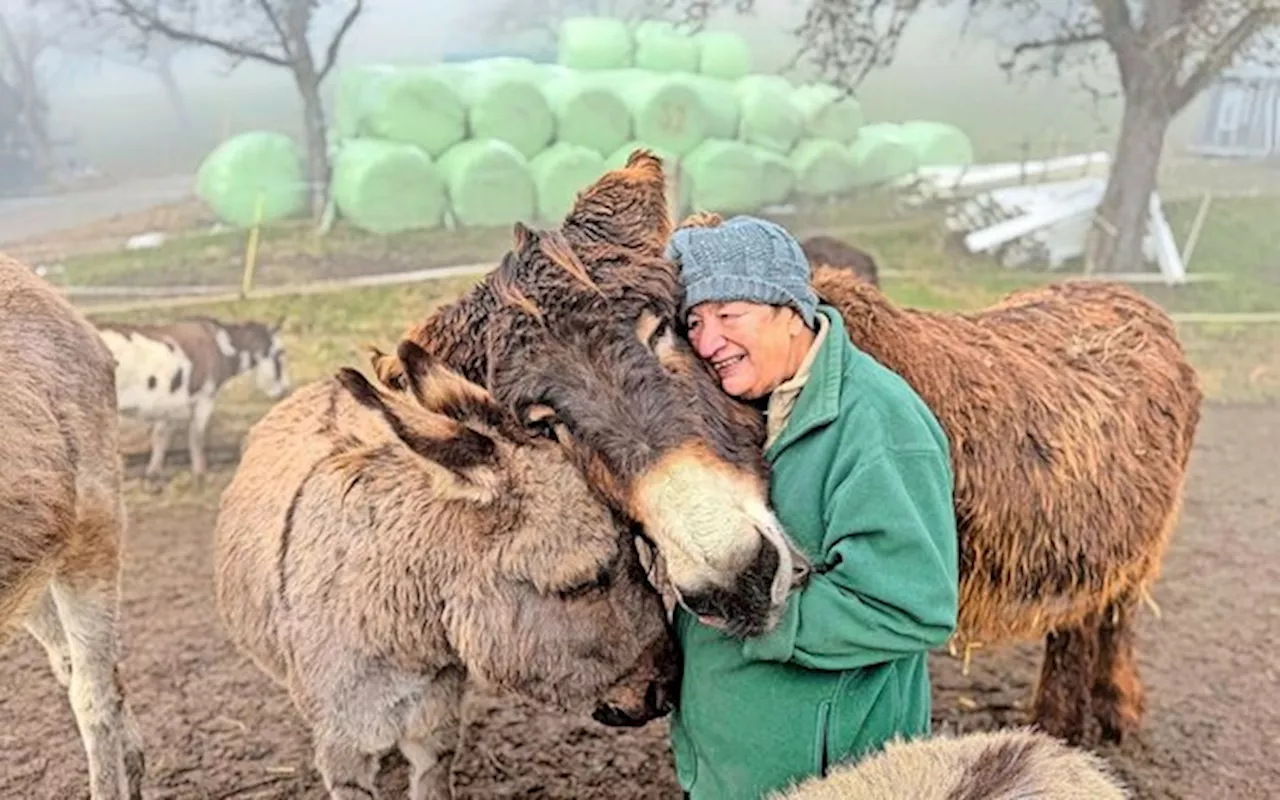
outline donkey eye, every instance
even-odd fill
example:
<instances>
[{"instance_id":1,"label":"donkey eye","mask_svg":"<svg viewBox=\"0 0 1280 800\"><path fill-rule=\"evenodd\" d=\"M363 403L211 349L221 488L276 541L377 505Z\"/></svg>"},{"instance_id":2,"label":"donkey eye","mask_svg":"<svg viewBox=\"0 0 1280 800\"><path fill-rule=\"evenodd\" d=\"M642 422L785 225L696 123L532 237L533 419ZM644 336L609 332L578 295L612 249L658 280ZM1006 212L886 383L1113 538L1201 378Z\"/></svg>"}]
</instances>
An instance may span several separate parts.
<instances>
[{"instance_id":1,"label":"donkey eye","mask_svg":"<svg viewBox=\"0 0 1280 800\"><path fill-rule=\"evenodd\" d=\"M558 422L555 411L551 406L543 404L535 404L530 406L525 410L524 417L526 421L526 427L535 434L556 442L559 438L556 429Z\"/></svg>"},{"instance_id":2,"label":"donkey eye","mask_svg":"<svg viewBox=\"0 0 1280 800\"><path fill-rule=\"evenodd\" d=\"M562 600L571 600L583 598L596 593L602 593L608 590L612 584L612 574L606 569L602 569L595 578L557 592L558 597Z\"/></svg>"}]
</instances>

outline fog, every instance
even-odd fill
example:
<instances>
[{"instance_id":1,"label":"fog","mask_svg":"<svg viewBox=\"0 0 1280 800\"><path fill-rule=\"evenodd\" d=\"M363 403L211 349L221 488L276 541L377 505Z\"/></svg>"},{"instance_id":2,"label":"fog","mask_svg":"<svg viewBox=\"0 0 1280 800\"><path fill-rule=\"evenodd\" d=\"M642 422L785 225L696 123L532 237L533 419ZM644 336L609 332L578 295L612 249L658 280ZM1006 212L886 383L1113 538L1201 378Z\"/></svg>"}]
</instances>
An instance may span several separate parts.
<instances>
[{"instance_id":1,"label":"fog","mask_svg":"<svg viewBox=\"0 0 1280 800\"><path fill-rule=\"evenodd\" d=\"M68 142L59 150L118 178L194 172L204 154L221 139L238 131L266 128L298 136L301 124L297 97L286 69L247 62L228 73L226 57L206 48L183 51L174 63L176 77L195 126L186 134L155 73L101 59L63 58L49 72L51 116L55 136ZM871 119L931 118L952 122L971 131L980 152L1003 151L1021 141L1041 150L1052 140L1075 150L1112 146L1116 103L1099 106L1071 80L1010 82L998 68L996 38L1013 34L1009 19L981 19L964 38L959 33L965 14L962 2L949 10L924 12L913 21L893 67L873 73L858 91ZM480 48L497 43L490 29L507 0L366 0L366 9L347 38L339 67L381 61L430 63L450 51ZM756 14L744 17L722 12L709 24L743 33L752 45L758 72L778 71L794 54L798 43L786 32L803 14L803 0L758 0ZM1194 109L1175 126L1174 140L1185 134ZM1113 82L1113 75L1089 74L1091 83ZM327 42L327 30L320 30L313 40ZM334 84L332 75L324 87L327 96Z\"/></svg>"}]
</instances>

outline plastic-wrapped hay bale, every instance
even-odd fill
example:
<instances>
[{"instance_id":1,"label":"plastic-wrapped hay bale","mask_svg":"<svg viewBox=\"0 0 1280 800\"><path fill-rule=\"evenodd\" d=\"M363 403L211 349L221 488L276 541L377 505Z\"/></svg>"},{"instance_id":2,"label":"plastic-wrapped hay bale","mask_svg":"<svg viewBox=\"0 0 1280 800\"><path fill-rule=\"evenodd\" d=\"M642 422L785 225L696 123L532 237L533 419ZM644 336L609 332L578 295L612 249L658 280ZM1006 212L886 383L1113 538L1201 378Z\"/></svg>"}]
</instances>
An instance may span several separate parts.
<instances>
[{"instance_id":1,"label":"plastic-wrapped hay bale","mask_svg":"<svg viewBox=\"0 0 1280 800\"><path fill-rule=\"evenodd\" d=\"M620 19L604 17L574 17L564 20L559 27L559 42L558 63L567 67L584 70L619 69L628 68L633 65L633 37L625 22Z\"/></svg>"},{"instance_id":2,"label":"plastic-wrapped hay bale","mask_svg":"<svg viewBox=\"0 0 1280 800\"><path fill-rule=\"evenodd\" d=\"M801 115L804 133L806 137L834 140L848 145L855 139L858 131L865 121L861 105L853 95L845 93L830 84L818 83L800 86L793 94L793 103Z\"/></svg>"},{"instance_id":3,"label":"plastic-wrapped hay bale","mask_svg":"<svg viewBox=\"0 0 1280 800\"><path fill-rule=\"evenodd\" d=\"M966 166L972 164L974 160L973 148L969 137L957 127L944 123L929 121L910 121L902 124L902 133L907 142L915 151L919 166Z\"/></svg>"},{"instance_id":4,"label":"plastic-wrapped hay bale","mask_svg":"<svg viewBox=\"0 0 1280 800\"><path fill-rule=\"evenodd\" d=\"M535 156L530 163L530 170L536 188L538 215L544 221L559 221L570 211L578 193L602 175L606 170L604 157L593 149L564 142L558 142Z\"/></svg>"},{"instance_id":5,"label":"plastic-wrapped hay bale","mask_svg":"<svg viewBox=\"0 0 1280 800\"><path fill-rule=\"evenodd\" d=\"M640 23L635 29L635 47L633 60L636 68L656 72L697 73L700 62L700 46L693 36L680 30L672 22L649 20Z\"/></svg>"},{"instance_id":6,"label":"plastic-wrapped hay bale","mask_svg":"<svg viewBox=\"0 0 1280 800\"><path fill-rule=\"evenodd\" d=\"M803 135L801 116L790 98L793 92L786 80L780 76L764 75L753 75L740 79L735 85L735 92L739 102L740 114L739 138L748 143L783 153L789 153L795 143Z\"/></svg>"},{"instance_id":7,"label":"plastic-wrapped hay bale","mask_svg":"<svg viewBox=\"0 0 1280 800\"><path fill-rule=\"evenodd\" d=\"M253 226L260 196L262 202L260 222L267 223L291 217L305 211L309 197L303 152L289 137L273 132L255 131L240 134L223 141L206 156L196 174L196 193L224 223L241 227Z\"/></svg>"},{"instance_id":8,"label":"plastic-wrapped hay bale","mask_svg":"<svg viewBox=\"0 0 1280 800\"><path fill-rule=\"evenodd\" d=\"M434 158L467 136L467 109L463 98L440 72L432 68L404 68L367 76L358 84L360 109L357 135L415 145Z\"/></svg>"},{"instance_id":9,"label":"plastic-wrapped hay bale","mask_svg":"<svg viewBox=\"0 0 1280 800\"><path fill-rule=\"evenodd\" d=\"M682 163L682 178L690 184L688 193L695 209L730 214L758 211L765 203L763 196L763 166L753 147L740 141L715 139L705 141L686 156Z\"/></svg>"},{"instance_id":10,"label":"plastic-wrapped hay bale","mask_svg":"<svg viewBox=\"0 0 1280 800\"><path fill-rule=\"evenodd\" d=\"M782 204L790 198L795 188L796 180L795 170L789 157L767 149L751 146L761 164L762 172L761 196L765 205Z\"/></svg>"},{"instance_id":11,"label":"plastic-wrapped hay bale","mask_svg":"<svg viewBox=\"0 0 1280 800\"><path fill-rule=\"evenodd\" d=\"M526 158L509 143L495 139L468 139L456 145L441 156L437 163L446 186L451 210L457 222L465 226L500 226L533 219L536 215L536 190Z\"/></svg>"},{"instance_id":12,"label":"plastic-wrapped hay bale","mask_svg":"<svg viewBox=\"0 0 1280 800\"><path fill-rule=\"evenodd\" d=\"M358 136L360 122L364 109L363 94L366 86L369 82L396 72L396 68L390 65L372 64L358 66L341 70L338 77L334 106L334 128L337 136L341 138Z\"/></svg>"},{"instance_id":13,"label":"plastic-wrapped hay bale","mask_svg":"<svg viewBox=\"0 0 1280 800\"><path fill-rule=\"evenodd\" d=\"M603 157L611 154L632 137L632 119L629 109L617 91L607 82L593 79L590 73L578 73L566 71L543 84L542 90L555 119L555 141L588 147Z\"/></svg>"},{"instance_id":14,"label":"plastic-wrapped hay bale","mask_svg":"<svg viewBox=\"0 0 1280 800\"><path fill-rule=\"evenodd\" d=\"M795 191L799 194L811 197L827 197L841 195L853 189L856 182L857 166L846 145L834 140L810 138L799 141L789 156L795 174Z\"/></svg>"},{"instance_id":15,"label":"plastic-wrapped hay bale","mask_svg":"<svg viewBox=\"0 0 1280 800\"><path fill-rule=\"evenodd\" d=\"M855 187L874 186L892 181L915 172L919 165L915 151L902 130L902 126L891 123L871 123L863 126L849 149L855 165Z\"/></svg>"},{"instance_id":16,"label":"plastic-wrapped hay bale","mask_svg":"<svg viewBox=\"0 0 1280 800\"><path fill-rule=\"evenodd\" d=\"M708 76L731 80L737 80L750 74L753 67L751 50L744 37L736 33L727 31L702 31L695 36L699 51L698 72Z\"/></svg>"},{"instance_id":17,"label":"plastic-wrapped hay bale","mask_svg":"<svg viewBox=\"0 0 1280 800\"><path fill-rule=\"evenodd\" d=\"M708 138L733 139L738 138L740 119L739 104L733 83L723 79L700 75L694 75L687 78L699 92L709 116Z\"/></svg>"},{"instance_id":18,"label":"plastic-wrapped hay bale","mask_svg":"<svg viewBox=\"0 0 1280 800\"><path fill-rule=\"evenodd\" d=\"M706 138L710 123L710 116L699 92L688 79L675 74L632 71L630 76L623 80L620 92L632 114L634 138L680 156L689 152Z\"/></svg>"},{"instance_id":19,"label":"plastic-wrapped hay bale","mask_svg":"<svg viewBox=\"0 0 1280 800\"><path fill-rule=\"evenodd\" d=\"M444 183L435 164L423 150L410 144L368 139L352 139L343 144L334 162L332 191L338 211L355 226L366 231L383 234L407 230L434 228L441 224L447 205Z\"/></svg>"},{"instance_id":20,"label":"plastic-wrapped hay bale","mask_svg":"<svg viewBox=\"0 0 1280 800\"><path fill-rule=\"evenodd\" d=\"M464 99L467 105L470 139L498 139L509 143L527 158L533 157L552 141L555 131L555 118L536 80L517 70L504 66L489 68L479 66L469 70L462 83Z\"/></svg>"}]
</instances>

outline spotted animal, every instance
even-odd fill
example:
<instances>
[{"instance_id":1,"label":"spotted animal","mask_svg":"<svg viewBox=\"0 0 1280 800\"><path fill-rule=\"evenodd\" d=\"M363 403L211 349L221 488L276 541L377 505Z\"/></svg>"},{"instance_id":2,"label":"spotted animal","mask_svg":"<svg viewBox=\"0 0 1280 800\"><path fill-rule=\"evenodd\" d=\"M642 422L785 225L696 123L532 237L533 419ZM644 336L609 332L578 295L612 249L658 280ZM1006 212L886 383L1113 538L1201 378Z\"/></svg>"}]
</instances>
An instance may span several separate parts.
<instances>
[{"instance_id":1,"label":"spotted animal","mask_svg":"<svg viewBox=\"0 0 1280 800\"><path fill-rule=\"evenodd\" d=\"M285 350L278 335L282 320L272 324L255 321L229 323L206 317L190 317L159 325L98 323L99 333L117 361L116 384L120 413L151 425L151 455L144 475L154 481L162 467L175 423L187 423L191 471L200 480L206 471L206 433L218 392L232 378L251 371L260 390L273 400L286 395L292 383L287 371Z\"/></svg>"}]
</instances>

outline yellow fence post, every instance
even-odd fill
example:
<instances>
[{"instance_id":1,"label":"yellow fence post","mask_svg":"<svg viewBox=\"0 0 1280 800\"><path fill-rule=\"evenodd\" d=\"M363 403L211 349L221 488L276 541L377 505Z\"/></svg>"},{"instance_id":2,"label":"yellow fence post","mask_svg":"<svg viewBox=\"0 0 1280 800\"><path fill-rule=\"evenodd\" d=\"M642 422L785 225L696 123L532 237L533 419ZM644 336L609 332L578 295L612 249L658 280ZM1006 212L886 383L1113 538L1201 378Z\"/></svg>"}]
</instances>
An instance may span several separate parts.
<instances>
[{"instance_id":1,"label":"yellow fence post","mask_svg":"<svg viewBox=\"0 0 1280 800\"><path fill-rule=\"evenodd\" d=\"M262 219L264 211L264 192L260 190L257 195L253 221L246 249L240 296L245 300L252 289L253 280L256 269Z\"/></svg>"}]
</instances>

